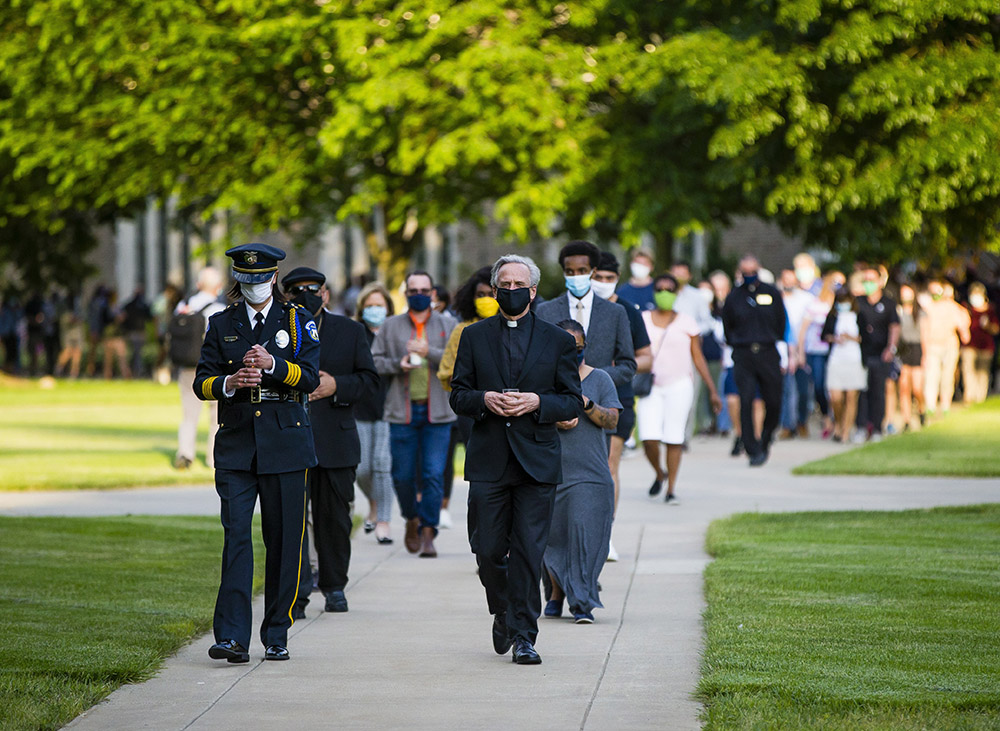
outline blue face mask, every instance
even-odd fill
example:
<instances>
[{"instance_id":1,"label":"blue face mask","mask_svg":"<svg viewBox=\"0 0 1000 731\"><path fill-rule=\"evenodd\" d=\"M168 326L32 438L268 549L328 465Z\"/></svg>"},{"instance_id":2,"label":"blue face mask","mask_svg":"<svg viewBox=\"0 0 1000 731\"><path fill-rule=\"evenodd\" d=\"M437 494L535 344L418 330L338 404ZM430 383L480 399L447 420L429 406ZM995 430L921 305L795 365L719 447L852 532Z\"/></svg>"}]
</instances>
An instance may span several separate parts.
<instances>
[{"instance_id":1,"label":"blue face mask","mask_svg":"<svg viewBox=\"0 0 1000 731\"><path fill-rule=\"evenodd\" d=\"M387 315L387 308L383 306L368 306L363 309L362 314L363 321L372 328L379 328L384 322Z\"/></svg>"},{"instance_id":2,"label":"blue face mask","mask_svg":"<svg viewBox=\"0 0 1000 731\"><path fill-rule=\"evenodd\" d=\"M759 275L756 273L752 274L743 274L743 280L744 284L749 285L753 285L758 283L759 279Z\"/></svg>"},{"instance_id":3,"label":"blue face mask","mask_svg":"<svg viewBox=\"0 0 1000 731\"><path fill-rule=\"evenodd\" d=\"M591 278L588 273L583 275L565 276L566 287L569 292L576 297L580 298L587 294L591 287Z\"/></svg>"},{"instance_id":4,"label":"blue face mask","mask_svg":"<svg viewBox=\"0 0 1000 731\"><path fill-rule=\"evenodd\" d=\"M415 294L413 295L409 295L407 299L409 309L414 312L423 312L430 308L431 304L431 299L430 295L422 294Z\"/></svg>"},{"instance_id":5,"label":"blue face mask","mask_svg":"<svg viewBox=\"0 0 1000 731\"><path fill-rule=\"evenodd\" d=\"M850 302L841 302L836 305L837 311L843 313L848 313L852 311L852 306Z\"/></svg>"},{"instance_id":6,"label":"blue face mask","mask_svg":"<svg viewBox=\"0 0 1000 731\"><path fill-rule=\"evenodd\" d=\"M577 358L578 366L583 364L585 357L585 349L581 349L577 351Z\"/></svg>"}]
</instances>

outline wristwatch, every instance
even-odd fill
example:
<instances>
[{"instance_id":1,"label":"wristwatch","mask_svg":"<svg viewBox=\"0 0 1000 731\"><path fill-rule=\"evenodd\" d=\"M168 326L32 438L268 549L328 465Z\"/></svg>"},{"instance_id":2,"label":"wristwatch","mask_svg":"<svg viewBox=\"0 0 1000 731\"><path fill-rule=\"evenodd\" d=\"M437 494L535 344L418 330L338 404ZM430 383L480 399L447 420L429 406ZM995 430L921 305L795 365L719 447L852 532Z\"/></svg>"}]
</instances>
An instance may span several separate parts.
<instances>
[{"instance_id":1,"label":"wristwatch","mask_svg":"<svg viewBox=\"0 0 1000 731\"><path fill-rule=\"evenodd\" d=\"M589 404L584 406L583 411L587 412L591 411L594 407L595 406L595 402L591 399L590 401L589 399Z\"/></svg>"}]
</instances>

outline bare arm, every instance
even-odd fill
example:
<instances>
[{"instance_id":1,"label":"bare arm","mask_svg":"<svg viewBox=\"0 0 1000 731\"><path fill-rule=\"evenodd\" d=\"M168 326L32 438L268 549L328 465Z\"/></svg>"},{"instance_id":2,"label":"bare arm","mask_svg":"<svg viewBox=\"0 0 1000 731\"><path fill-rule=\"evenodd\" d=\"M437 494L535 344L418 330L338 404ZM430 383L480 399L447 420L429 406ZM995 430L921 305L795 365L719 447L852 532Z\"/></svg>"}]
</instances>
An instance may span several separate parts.
<instances>
[{"instance_id":1,"label":"bare arm","mask_svg":"<svg viewBox=\"0 0 1000 731\"><path fill-rule=\"evenodd\" d=\"M715 412L718 413L721 409L722 403L710 374L708 367L702 352L700 336L695 336L691 338L691 353L694 365L709 391L711 403Z\"/></svg>"},{"instance_id":2,"label":"bare arm","mask_svg":"<svg viewBox=\"0 0 1000 731\"><path fill-rule=\"evenodd\" d=\"M635 353L636 369L636 373L649 373L652 369L653 359L651 346L647 346L637 349Z\"/></svg>"},{"instance_id":3,"label":"bare arm","mask_svg":"<svg viewBox=\"0 0 1000 731\"><path fill-rule=\"evenodd\" d=\"M588 401L593 404L593 408L584 412L593 423L605 430L612 431L616 429L619 417L619 413L618 409L600 406L596 402Z\"/></svg>"}]
</instances>

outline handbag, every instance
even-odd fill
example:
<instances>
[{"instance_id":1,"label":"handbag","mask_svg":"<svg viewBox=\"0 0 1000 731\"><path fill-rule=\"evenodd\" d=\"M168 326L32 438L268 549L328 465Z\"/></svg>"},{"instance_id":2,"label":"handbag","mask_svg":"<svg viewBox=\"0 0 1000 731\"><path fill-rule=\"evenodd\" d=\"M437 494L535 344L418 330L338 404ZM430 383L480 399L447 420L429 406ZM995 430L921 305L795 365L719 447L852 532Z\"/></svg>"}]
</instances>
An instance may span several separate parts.
<instances>
[{"instance_id":1,"label":"handbag","mask_svg":"<svg viewBox=\"0 0 1000 731\"><path fill-rule=\"evenodd\" d=\"M636 374L633 378L632 384L635 397L645 397L650 395L654 380L652 370L647 373ZM653 354L653 365L655 363L666 335L666 329L661 336L656 349Z\"/></svg>"}]
</instances>

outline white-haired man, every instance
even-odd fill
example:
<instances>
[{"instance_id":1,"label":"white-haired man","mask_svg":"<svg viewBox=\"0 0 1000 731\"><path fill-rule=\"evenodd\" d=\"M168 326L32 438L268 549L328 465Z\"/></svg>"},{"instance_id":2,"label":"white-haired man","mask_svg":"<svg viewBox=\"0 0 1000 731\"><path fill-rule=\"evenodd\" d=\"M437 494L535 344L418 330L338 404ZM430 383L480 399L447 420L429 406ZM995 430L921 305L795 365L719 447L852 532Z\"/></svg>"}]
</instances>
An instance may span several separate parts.
<instances>
[{"instance_id":1,"label":"white-haired man","mask_svg":"<svg viewBox=\"0 0 1000 731\"><path fill-rule=\"evenodd\" d=\"M528 665L542 662L534 648L541 605L539 586L542 558L549 534L556 486L562 479L560 442L556 422L573 420L594 406L583 404L575 339L569 333L536 317L529 309L538 289L539 270L529 258L507 254L493 265L491 281L500 312L467 327L462 333L455 361L450 402L455 412L474 419L466 454L465 477L469 482L469 530L471 547L477 558L480 579L485 589L490 613L494 615L493 640L495 652L505 654L513 645L513 662Z\"/></svg>"}]
</instances>

